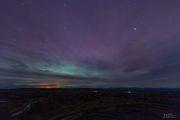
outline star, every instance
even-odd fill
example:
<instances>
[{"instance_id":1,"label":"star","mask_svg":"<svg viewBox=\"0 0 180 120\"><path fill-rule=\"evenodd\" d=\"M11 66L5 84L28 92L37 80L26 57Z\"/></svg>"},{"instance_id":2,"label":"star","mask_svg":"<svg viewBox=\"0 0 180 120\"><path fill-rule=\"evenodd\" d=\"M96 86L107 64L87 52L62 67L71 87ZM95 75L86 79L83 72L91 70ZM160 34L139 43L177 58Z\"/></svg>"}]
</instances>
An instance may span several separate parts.
<instances>
[{"instance_id":1,"label":"star","mask_svg":"<svg viewBox=\"0 0 180 120\"><path fill-rule=\"evenodd\" d=\"M68 4L64 3L64 7L67 7L67 5Z\"/></svg>"},{"instance_id":2,"label":"star","mask_svg":"<svg viewBox=\"0 0 180 120\"><path fill-rule=\"evenodd\" d=\"M38 43L40 44L40 46L44 44L42 42Z\"/></svg>"},{"instance_id":3,"label":"star","mask_svg":"<svg viewBox=\"0 0 180 120\"><path fill-rule=\"evenodd\" d=\"M25 3L23 2L19 4L22 6L25 6Z\"/></svg>"},{"instance_id":4,"label":"star","mask_svg":"<svg viewBox=\"0 0 180 120\"><path fill-rule=\"evenodd\" d=\"M13 39L13 42L17 42L17 40L15 39Z\"/></svg>"},{"instance_id":5,"label":"star","mask_svg":"<svg viewBox=\"0 0 180 120\"><path fill-rule=\"evenodd\" d=\"M135 27L132 29L135 31L138 29Z\"/></svg>"},{"instance_id":6,"label":"star","mask_svg":"<svg viewBox=\"0 0 180 120\"><path fill-rule=\"evenodd\" d=\"M68 29L65 25L64 28L64 30L67 30Z\"/></svg>"}]
</instances>

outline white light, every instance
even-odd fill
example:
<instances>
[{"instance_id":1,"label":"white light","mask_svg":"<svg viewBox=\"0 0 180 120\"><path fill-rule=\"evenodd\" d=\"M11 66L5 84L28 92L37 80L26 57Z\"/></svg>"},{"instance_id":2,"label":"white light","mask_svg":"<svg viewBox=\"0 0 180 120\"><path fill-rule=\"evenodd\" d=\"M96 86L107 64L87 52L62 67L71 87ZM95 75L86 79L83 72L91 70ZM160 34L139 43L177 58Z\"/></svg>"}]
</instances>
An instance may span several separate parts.
<instances>
[{"instance_id":1,"label":"white light","mask_svg":"<svg viewBox=\"0 0 180 120\"><path fill-rule=\"evenodd\" d=\"M135 27L132 29L136 31L138 29Z\"/></svg>"}]
</instances>

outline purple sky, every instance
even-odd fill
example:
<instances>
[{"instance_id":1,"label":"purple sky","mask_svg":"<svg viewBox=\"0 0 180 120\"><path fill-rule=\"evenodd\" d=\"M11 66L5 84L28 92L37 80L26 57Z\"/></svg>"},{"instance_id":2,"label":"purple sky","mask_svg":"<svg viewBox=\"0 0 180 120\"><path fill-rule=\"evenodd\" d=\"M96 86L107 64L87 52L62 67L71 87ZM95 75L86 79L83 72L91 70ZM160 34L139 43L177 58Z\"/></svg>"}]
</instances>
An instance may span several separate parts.
<instances>
[{"instance_id":1,"label":"purple sky","mask_svg":"<svg viewBox=\"0 0 180 120\"><path fill-rule=\"evenodd\" d=\"M102 88L107 87L167 87L180 88L180 52L179 48L180 42L180 0L0 0L0 84L0 88L38 87L46 86L65 87L98 87Z\"/></svg>"}]
</instances>

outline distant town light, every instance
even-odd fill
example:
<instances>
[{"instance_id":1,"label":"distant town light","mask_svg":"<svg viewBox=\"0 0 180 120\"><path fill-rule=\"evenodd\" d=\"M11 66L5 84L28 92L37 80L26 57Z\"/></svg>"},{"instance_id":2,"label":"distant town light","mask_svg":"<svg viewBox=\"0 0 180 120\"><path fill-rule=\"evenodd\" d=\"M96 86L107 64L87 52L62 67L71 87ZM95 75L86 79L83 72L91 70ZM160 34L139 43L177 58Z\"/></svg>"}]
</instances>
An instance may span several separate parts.
<instances>
[{"instance_id":1,"label":"distant town light","mask_svg":"<svg viewBox=\"0 0 180 120\"><path fill-rule=\"evenodd\" d=\"M95 90L92 92L96 93L99 91Z\"/></svg>"},{"instance_id":2,"label":"distant town light","mask_svg":"<svg viewBox=\"0 0 180 120\"><path fill-rule=\"evenodd\" d=\"M133 91L128 91L128 94L131 94L132 92Z\"/></svg>"}]
</instances>

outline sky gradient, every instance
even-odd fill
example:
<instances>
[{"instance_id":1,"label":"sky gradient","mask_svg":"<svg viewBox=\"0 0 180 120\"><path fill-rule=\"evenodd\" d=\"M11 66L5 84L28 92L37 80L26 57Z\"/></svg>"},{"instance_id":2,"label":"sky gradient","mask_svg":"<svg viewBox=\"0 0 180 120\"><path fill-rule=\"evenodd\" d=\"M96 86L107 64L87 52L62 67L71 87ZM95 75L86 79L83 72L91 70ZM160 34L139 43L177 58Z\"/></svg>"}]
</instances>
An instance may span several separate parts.
<instances>
[{"instance_id":1,"label":"sky gradient","mask_svg":"<svg viewBox=\"0 0 180 120\"><path fill-rule=\"evenodd\" d=\"M0 0L0 88L21 88L30 87L53 88L83 87L98 88L121 87L147 87L180 88L180 12L180 0Z\"/></svg>"}]
</instances>

